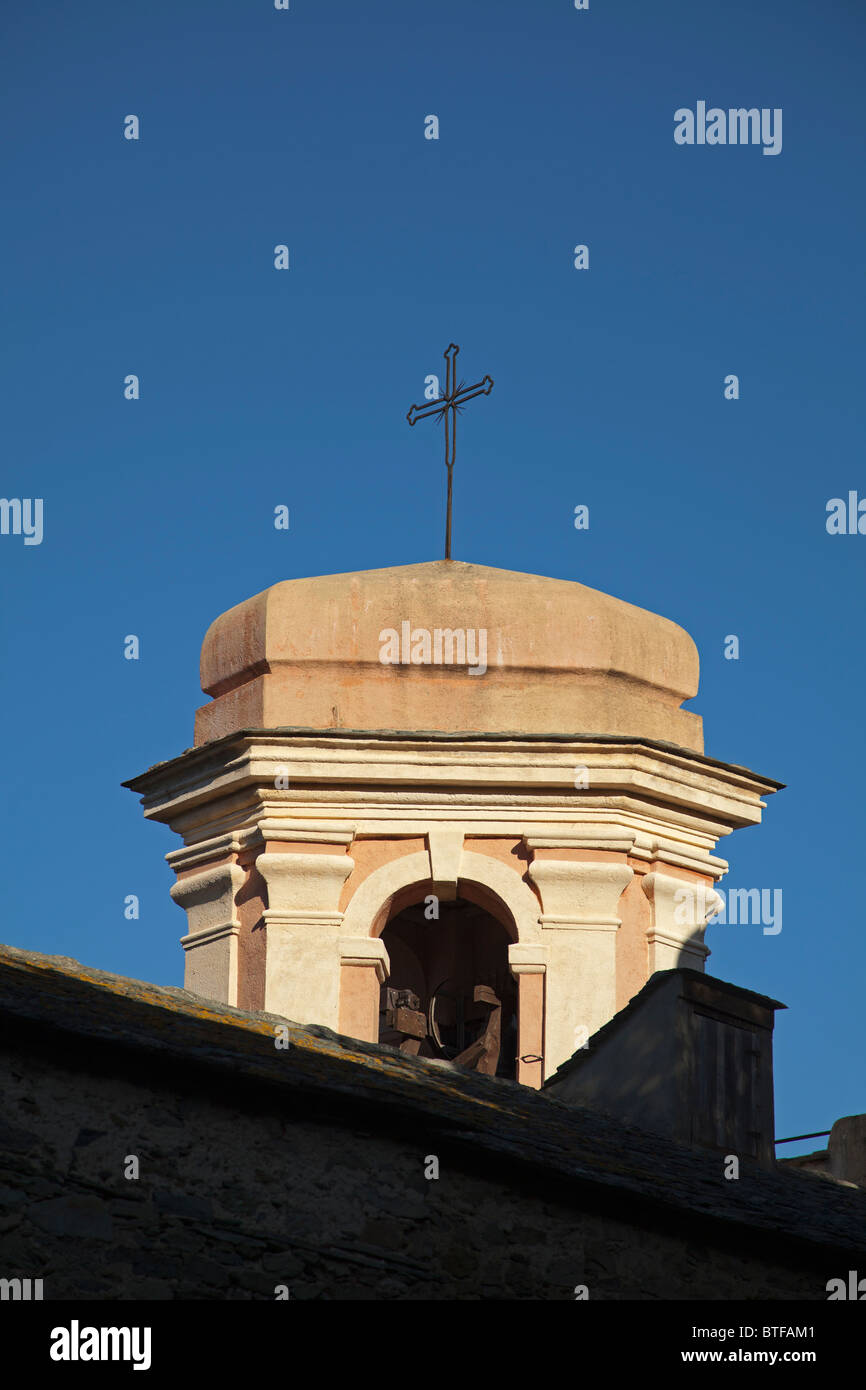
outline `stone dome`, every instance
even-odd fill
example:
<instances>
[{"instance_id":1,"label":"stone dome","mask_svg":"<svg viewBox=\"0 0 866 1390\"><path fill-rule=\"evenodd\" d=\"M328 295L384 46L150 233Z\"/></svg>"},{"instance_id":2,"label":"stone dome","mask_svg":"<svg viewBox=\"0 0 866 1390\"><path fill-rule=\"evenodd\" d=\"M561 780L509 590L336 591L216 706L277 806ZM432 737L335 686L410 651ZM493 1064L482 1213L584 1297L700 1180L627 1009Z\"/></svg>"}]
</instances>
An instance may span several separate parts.
<instances>
[{"instance_id":1,"label":"stone dome","mask_svg":"<svg viewBox=\"0 0 866 1390\"><path fill-rule=\"evenodd\" d=\"M698 692L699 659L693 639L674 622L578 583L455 561L443 561L282 581L220 615L206 632L201 655L201 686L213 699L196 712L196 746L244 729L280 728L572 736L578 734L650 738L703 752L701 717L679 706Z\"/></svg>"}]
</instances>

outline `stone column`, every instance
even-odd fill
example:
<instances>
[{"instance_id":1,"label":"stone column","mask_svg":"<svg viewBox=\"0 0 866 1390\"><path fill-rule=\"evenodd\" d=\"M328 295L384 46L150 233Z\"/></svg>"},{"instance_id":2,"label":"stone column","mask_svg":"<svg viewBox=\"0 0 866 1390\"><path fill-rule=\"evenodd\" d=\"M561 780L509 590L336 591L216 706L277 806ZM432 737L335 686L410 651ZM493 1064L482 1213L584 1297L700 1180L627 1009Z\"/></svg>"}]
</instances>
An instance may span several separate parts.
<instances>
[{"instance_id":1,"label":"stone column","mask_svg":"<svg viewBox=\"0 0 866 1390\"><path fill-rule=\"evenodd\" d=\"M545 1078L616 1013L616 934L622 919L616 914L620 897L634 873L626 863L536 858L527 871L541 894L543 911L540 917L544 942L550 951L546 980Z\"/></svg>"},{"instance_id":2,"label":"stone column","mask_svg":"<svg viewBox=\"0 0 866 1390\"><path fill-rule=\"evenodd\" d=\"M355 865L347 854L272 851L270 841L267 849L255 862L267 886L268 906L263 914L267 936L267 949L264 1009L301 1024L314 1022L338 1029L340 972L339 931L344 915L338 910L341 888Z\"/></svg>"},{"instance_id":3,"label":"stone column","mask_svg":"<svg viewBox=\"0 0 866 1390\"><path fill-rule=\"evenodd\" d=\"M233 1005L237 1004L238 976L238 938L240 925L234 899L245 878L244 872L235 862L224 862L184 874L170 889L171 898L186 911L189 933L180 939L185 952L184 988L208 998Z\"/></svg>"},{"instance_id":4,"label":"stone column","mask_svg":"<svg viewBox=\"0 0 866 1390\"><path fill-rule=\"evenodd\" d=\"M694 882L652 871L643 878L642 887L652 906L652 923L648 931L648 974L667 969L686 968L704 971L706 958L710 953L703 940L707 919L723 904L720 895L712 888L701 882Z\"/></svg>"},{"instance_id":5,"label":"stone column","mask_svg":"<svg viewBox=\"0 0 866 1390\"><path fill-rule=\"evenodd\" d=\"M516 1079L521 1083L537 1089L544 1079L544 1034L545 980L548 953L544 945L533 943L513 943L507 948L510 969L518 984L518 1034Z\"/></svg>"}]
</instances>

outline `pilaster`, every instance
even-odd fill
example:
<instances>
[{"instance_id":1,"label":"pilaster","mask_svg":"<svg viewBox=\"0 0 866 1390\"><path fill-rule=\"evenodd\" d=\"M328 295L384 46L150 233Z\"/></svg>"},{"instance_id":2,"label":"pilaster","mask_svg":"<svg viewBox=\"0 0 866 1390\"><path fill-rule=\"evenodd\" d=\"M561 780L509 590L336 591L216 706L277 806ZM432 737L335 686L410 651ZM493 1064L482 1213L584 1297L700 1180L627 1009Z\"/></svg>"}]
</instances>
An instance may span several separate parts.
<instances>
[{"instance_id":1,"label":"pilaster","mask_svg":"<svg viewBox=\"0 0 866 1390\"><path fill-rule=\"evenodd\" d=\"M508 948L509 967L518 984L518 1019L517 1080L523 1084L539 1089L544 1078L543 1068L545 1041L545 980L549 951L542 943L512 943Z\"/></svg>"},{"instance_id":2,"label":"pilaster","mask_svg":"<svg viewBox=\"0 0 866 1390\"><path fill-rule=\"evenodd\" d=\"M648 949L648 977L657 971L678 968L688 968L703 971L710 949L703 943L707 919L723 904L720 895L703 883L691 882L659 872L650 872L643 878L642 887L651 904L652 923L647 933Z\"/></svg>"},{"instance_id":3,"label":"pilaster","mask_svg":"<svg viewBox=\"0 0 866 1390\"><path fill-rule=\"evenodd\" d=\"M341 1034L370 1042L378 1042L380 989L390 973L390 962L384 942L379 938L362 937L358 938L344 938L339 941L340 961L339 1006L338 1030Z\"/></svg>"},{"instance_id":4,"label":"pilaster","mask_svg":"<svg viewBox=\"0 0 866 1390\"><path fill-rule=\"evenodd\" d=\"M171 898L186 912L189 932L180 939L185 953L184 988L208 998L233 1005L237 1003L238 977L238 938L240 925L234 899L246 876L235 862L224 862L184 874L170 889Z\"/></svg>"},{"instance_id":5,"label":"pilaster","mask_svg":"<svg viewBox=\"0 0 866 1390\"><path fill-rule=\"evenodd\" d=\"M267 851L257 857L256 865L267 887L268 905L263 914L267 939L267 962L264 1009L300 1023L319 1023L334 1029L338 1028L339 994L339 934L344 915L338 909L341 888L355 864L348 854L311 853L273 850L269 839Z\"/></svg>"},{"instance_id":6,"label":"pilaster","mask_svg":"<svg viewBox=\"0 0 866 1390\"><path fill-rule=\"evenodd\" d=\"M616 1012L616 934L621 922L617 909L620 897L634 874L626 863L546 858L533 861L528 871L541 896L543 910L540 918L543 941L550 951L546 983L546 1019L545 1076L549 1075Z\"/></svg>"}]
</instances>

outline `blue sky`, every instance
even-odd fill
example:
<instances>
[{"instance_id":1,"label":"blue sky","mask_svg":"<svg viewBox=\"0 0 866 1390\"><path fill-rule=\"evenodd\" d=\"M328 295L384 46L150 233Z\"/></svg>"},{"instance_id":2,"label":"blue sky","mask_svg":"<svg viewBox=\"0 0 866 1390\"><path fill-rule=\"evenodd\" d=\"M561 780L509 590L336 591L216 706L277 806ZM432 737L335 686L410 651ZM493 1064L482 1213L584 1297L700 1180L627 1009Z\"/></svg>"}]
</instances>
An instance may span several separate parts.
<instances>
[{"instance_id":1,"label":"blue sky","mask_svg":"<svg viewBox=\"0 0 866 1390\"><path fill-rule=\"evenodd\" d=\"M732 862L726 885L784 890L783 932L769 937L757 926L710 929L710 971L786 1002L776 1033L777 1135L817 1130L863 1108L861 1024L866 955L861 899L865 536L828 536L826 501L866 487L863 459L863 52L866 12L852 3L595 0L581 13L567 0L441 0L434 6L386 0L292 0L288 13L263 0L151 0L148 4L19 5L4 15L3 419L2 495L45 499L42 545L2 535L4 941L162 983L181 983L183 916L169 900L171 832L148 824L121 780L191 745L201 638L215 615L279 579L423 561L441 556L444 486L441 437L429 422L410 430L404 415L454 339L466 379L492 374L496 388L462 416L455 486L455 558L577 580L673 618L698 642L707 752L786 782L758 828L736 832L718 850ZM673 112L697 104L783 109L783 148L676 146ZM123 660L125 634L140 636L141 660ZM126 374L140 376L141 400L123 399ZM273 530L275 505L290 507L290 531ZM573 269L574 245L589 245L590 270ZM273 247L289 245L291 269L274 270ZM124 920L126 894L140 895L141 919ZM126 115L139 115L140 140L122 138ZM590 530L573 529L578 503L590 506ZM740 660L723 658L726 635L740 637ZM426 115L439 116L440 140L424 140ZM740 400L723 398L728 373L740 377Z\"/></svg>"}]
</instances>

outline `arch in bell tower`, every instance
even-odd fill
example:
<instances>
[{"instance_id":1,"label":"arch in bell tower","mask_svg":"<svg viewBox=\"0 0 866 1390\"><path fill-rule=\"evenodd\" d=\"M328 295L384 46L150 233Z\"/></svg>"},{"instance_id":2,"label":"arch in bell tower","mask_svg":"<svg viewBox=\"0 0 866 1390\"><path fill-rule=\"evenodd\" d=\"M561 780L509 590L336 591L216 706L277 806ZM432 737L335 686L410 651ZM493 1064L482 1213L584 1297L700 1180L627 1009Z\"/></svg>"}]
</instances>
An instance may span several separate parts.
<instances>
[{"instance_id":1,"label":"arch in bell tower","mask_svg":"<svg viewBox=\"0 0 866 1390\"><path fill-rule=\"evenodd\" d=\"M340 1001L341 1028L358 1019L367 1020L367 1041L384 1041L383 1030L399 1045L414 1035L398 1036L393 1010L403 1007L427 1021L401 1016L400 1022L413 1023L415 1040L421 1043L418 1054L455 1060L478 1039L477 1023L491 1020L488 1036L496 1030L497 1019L489 1017L499 1009L499 1055L492 1074L506 1074L531 1085L540 1085L543 1076L544 970L538 897L515 870L489 855L460 850L447 873L439 863L436 882L430 853L418 852L397 858L373 871L353 894L342 921ZM406 911L433 898L438 905L439 921L433 919L422 959L412 932L405 930ZM473 923L473 935L461 952L456 934L457 910ZM464 1064L490 1066L490 1045L485 1060L470 1056ZM414 994L413 1000L387 995L387 990ZM390 950L395 943L399 959L391 961ZM374 940L379 950L375 956L367 954ZM450 950L450 969L443 971ZM436 926L450 921L437 935ZM358 969L365 962L376 969ZM431 978L438 968L442 980Z\"/></svg>"},{"instance_id":2,"label":"arch in bell tower","mask_svg":"<svg viewBox=\"0 0 866 1390\"><path fill-rule=\"evenodd\" d=\"M515 1079L517 1058L517 985L508 963L509 934L492 913L463 897L433 905L426 897L393 913L381 934L391 966L387 982L381 985L378 1041L396 1047L407 1055L445 1059L485 1074Z\"/></svg>"}]
</instances>

